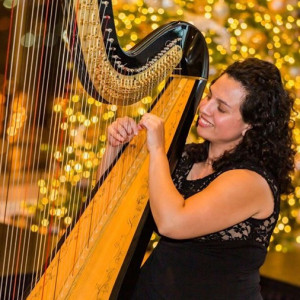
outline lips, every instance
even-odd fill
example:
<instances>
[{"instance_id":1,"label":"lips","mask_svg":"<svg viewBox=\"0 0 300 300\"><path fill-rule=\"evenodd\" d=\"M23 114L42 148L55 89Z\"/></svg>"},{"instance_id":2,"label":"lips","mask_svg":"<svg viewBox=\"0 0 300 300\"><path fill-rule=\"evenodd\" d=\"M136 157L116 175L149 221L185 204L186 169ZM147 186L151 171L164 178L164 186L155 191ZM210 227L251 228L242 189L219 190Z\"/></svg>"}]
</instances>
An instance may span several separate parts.
<instances>
[{"instance_id":1,"label":"lips","mask_svg":"<svg viewBox=\"0 0 300 300\"><path fill-rule=\"evenodd\" d=\"M202 127L213 127L213 124L211 123L202 116L200 116L198 121L198 125Z\"/></svg>"}]
</instances>

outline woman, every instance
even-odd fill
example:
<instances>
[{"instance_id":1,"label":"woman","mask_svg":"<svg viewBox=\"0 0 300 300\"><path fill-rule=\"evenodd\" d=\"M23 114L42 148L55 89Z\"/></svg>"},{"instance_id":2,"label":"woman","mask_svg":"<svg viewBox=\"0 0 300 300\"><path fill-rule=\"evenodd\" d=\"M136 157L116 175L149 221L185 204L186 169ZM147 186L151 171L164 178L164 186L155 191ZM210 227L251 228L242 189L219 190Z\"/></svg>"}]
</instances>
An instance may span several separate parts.
<instances>
[{"instance_id":1,"label":"woman","mask_svg":"<svg viewBox=\"0 0 300 300\"><path fill-rule=\"evenodd\" d=\"M116 153L121 144L127 142L142 129L147 129L147 144L150 156L149 177L150 205L154 219L161 237L160 242L142 268L133 299L232 299L251 300L261 299L259 280L259 269L265 258L270 238L278 218L280 194L290 191L291 185L289 174L293 169L293 158L294 152L291 147L290 114L293 102L283 87L279 70L273 64L253 58L231 64L211 85L208 94L200 103L196 132L206 140L203 144L188 144L172 179L164 147L163 121L153 114L145 114L138 125L130 118L119 119L109 127L109 153Z\"/></svg>"}]
</instances>

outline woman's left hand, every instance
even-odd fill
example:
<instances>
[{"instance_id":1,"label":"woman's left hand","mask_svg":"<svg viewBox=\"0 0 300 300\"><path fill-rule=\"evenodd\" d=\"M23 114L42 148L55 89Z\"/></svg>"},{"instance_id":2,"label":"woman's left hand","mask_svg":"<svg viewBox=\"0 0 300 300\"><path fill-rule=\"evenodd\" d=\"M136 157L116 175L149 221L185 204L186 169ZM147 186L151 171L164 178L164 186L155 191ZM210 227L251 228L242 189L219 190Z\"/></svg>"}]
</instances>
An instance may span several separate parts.
<instances>
[{"instance_id":1,"label":"woman's left hand","mask_svg":"<svg viewBox=\"0 0 300 300\"><path fill-rule=\"evenodd\" d=\"M158 150L163 150L164 153L165 151L165 147L164 126L164 122L162 119L155 115L149 113L145 113L147 114L144 114L138 125L140 129L145 128L147 131L147 144L148 150L151 154L152 153Z\"/></svg>"}]
</instances>

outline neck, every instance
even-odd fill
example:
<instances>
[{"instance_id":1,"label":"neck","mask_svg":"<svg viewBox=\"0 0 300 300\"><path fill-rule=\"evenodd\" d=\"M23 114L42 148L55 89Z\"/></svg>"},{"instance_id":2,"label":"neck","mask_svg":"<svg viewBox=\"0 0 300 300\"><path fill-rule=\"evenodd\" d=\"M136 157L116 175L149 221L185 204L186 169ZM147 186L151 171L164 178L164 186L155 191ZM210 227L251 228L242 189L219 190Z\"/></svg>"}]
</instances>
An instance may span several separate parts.
<instances>
[{"instance_id":1,"label":"neck","mask_svg":"<svg viewBox=\"0 0 300 300\"><path fill-rule=\"evenodd\" d=\"M230 151L234 149L236 145L231 145L233 144L228 145L225 147L222 145L210 143L209 145L208 154L206 162L209 164L210 164L214 163L212 162L218 160L225 152L226 151Z\"/></svg>"}]
</instances>

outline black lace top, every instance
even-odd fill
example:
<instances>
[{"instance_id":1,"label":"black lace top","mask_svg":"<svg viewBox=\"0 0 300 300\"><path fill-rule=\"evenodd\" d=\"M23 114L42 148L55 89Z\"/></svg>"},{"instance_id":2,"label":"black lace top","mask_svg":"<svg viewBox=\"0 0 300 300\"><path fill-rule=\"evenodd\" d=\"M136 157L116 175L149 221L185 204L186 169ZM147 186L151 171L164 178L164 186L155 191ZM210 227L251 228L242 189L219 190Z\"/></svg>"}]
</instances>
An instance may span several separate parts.
<instances>
[{"instance_id":1,"label":"black lace top","mask_svg":"<svg viewBox=\"0 0 300 300\"><path fill-rule=\"evenodd\" d=\"M261 300L259 270L265 259L268 244L279 214L279 193L277 185L269 173L250 163L242 163L211 174L201 179L195 180L187 180L187 176L191 169L193 163L185 153L173 175L173 180L180 193L187 198L202 190L223 172L234 169L248 169L256 172L266 179L274 195L274 212L267 218L262 220L250 218L223 230L193 239L183 240L177 240L161 237L160 241L142 268L134 294L132 299L151 300L169 299L176 300L228 300Z\"/></svg>"},{"instance_id":2,"label":"black lace top","mask_svg":"<svg viewBox=\"0 0 300 300\"><path fill-rule=\"evenodd\" d=\"M185 152L173 176L173 181L177 188L184 198L187 198L199 192L209 185L214 179L224 172L233 169L248 169L256 172L266 179L274 195L274 211L267 219L258 219L250 218L221 231L197 238L198 241L210 241L247 240L255 241L264 246L267 247L274 228L278 219L280 203L280 195L276 183L270 174L264 170L248 163L245 163L213 173L203 178L195 180L187 180L187 177L194 163L189 158Z\"/></svg>"}]
</instances>

